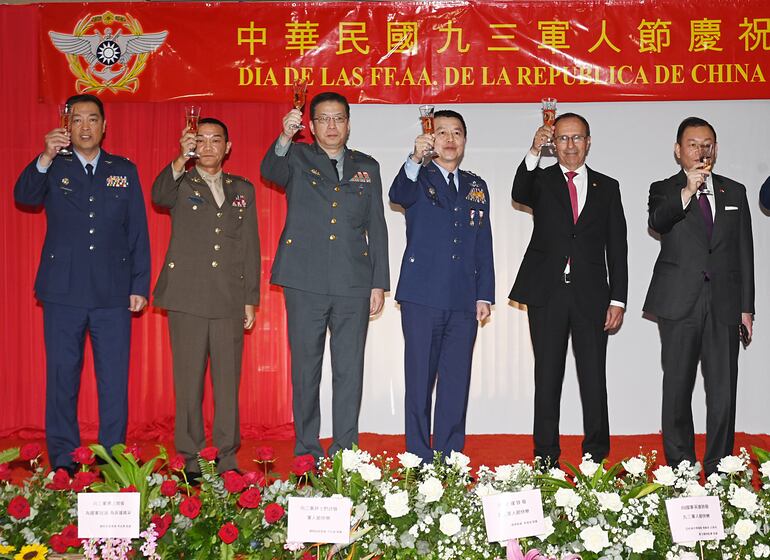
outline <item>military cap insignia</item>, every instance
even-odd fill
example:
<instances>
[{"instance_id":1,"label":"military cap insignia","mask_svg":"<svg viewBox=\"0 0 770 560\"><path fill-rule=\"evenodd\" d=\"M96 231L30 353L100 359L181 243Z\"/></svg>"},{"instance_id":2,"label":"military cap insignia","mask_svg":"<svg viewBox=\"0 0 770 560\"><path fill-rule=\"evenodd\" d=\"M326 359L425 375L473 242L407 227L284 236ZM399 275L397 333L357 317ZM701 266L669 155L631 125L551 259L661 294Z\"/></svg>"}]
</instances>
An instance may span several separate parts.
<instances>
[{"instance_id":1,"label":"military cap insignia","mask_svg":"<svg viewBox=\"0 0 770 560\"><path fill-rule=\"evenodd\" d=\"M466 200L480 204L486 204L486 196L484 191L478 184L475 180L471 182L471 189L467 196L466 195Z\"/></svg>"},{"instance_id":2,"label":"military cap insignia","mask_svg":"<svg viewBox=\"0 0 770 560\"><path fill-rule=\"evenodd\" d=\"M106 187L127 188L128 186L128 181L126 176L109 176L106 180Z\"/></svg>"},{"instance_id":3,"label":"military cap insignia","mask_svg":"<svg viewBox=\"0 0 770 560\"><path fill-rule=\"evenodd\" d=\"M247 203L246 199L243 195L239 194L234 197L232 204L233 207L243 208L247 207Z\"/></svg>"}]
</instances>

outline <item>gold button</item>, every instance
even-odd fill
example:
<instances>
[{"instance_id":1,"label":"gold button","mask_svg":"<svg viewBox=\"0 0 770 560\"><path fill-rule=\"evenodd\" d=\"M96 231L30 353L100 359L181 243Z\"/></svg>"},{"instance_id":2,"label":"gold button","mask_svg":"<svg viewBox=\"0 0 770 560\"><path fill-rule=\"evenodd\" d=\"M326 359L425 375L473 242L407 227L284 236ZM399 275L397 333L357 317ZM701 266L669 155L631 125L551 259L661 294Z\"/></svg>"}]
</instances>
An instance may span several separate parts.
<instances>
[{"instance_id":1,"label":"gold button","mask_svg":"<svg viewBox=\"0 0 770 560\"><path fill-rule=\"evenodd\" d=\"M243 218L243 216L239 215L238 218L240 220L244 219Z\"/></svg>"},{"instance_id":2,"label":"gold button","mask_svg":"<svg viewBox=\"0 0 770 560\"><path fill-rule=\"evenodd\" d=\"M337 206L338 208L338 203L337 201L333 201L332 203L332 207L336 208Z\"/></svg>"},{"instance_id":3,"label":"gold button","mask_svg":"<svg viewBox=\"0 0 770 560\"><path fill-rule=\"evenodd\" d=\"M213 247L215 251L219 251L220 250L220 246L219 244L215 244Z\"/></svg>"},{"instance_id":4,"label":"gold button","mask_svg":"<svg viewBox=\"0 0 770 560\"><path fill-rule=\"evenodd\" d=\"M368 251L365 251L361 254L366 257L367 255L368 257Z\"/></svg>"},{"instance_id":5,"label":"gold button","mask_svg":"<svg viewBox=\"0 0 770 560\"><path fill-rule=\"evenodd\" d=\"M336 239L336 235L332 234L329 237L330 240L334 240Z\"/></svg>"},{"instance_id":6,"label":"gold button","mask_svg":"<svg viewBox=\"0 0 770 560\"><path fill-rule=\"evenodd\" d=\"M218 228L214 228L216 229L214 230L216 234L218 234L222 232L221 228L217 227Z\"/></svg>"},{"instance_id":7,"label":"gold button","mask_svg":"<svg viewBox=\"0 0 770 560\"><path fill-rule=\"evenodd\" d=\"M334 190L335 192L339 192L340 190L340 186L338 185L336 186L335 186Z\"/></svg>"},{"instance_id":8,"label":"gold button","mask_svg":"<svg viewBox=\"0 0 770 560\"><path fill-rule=\"evenodd\" d=\"M311 183L314 187L315 185L316 187L317 183L316 181L312 181Z\"/></svg>"},{"instance_id":9,"label":"gold button","mask_svg":"<svg viewBox=\"0 0 770 560\"><path fill-rule=\"evenodd\" d=\"M218 218L222 216L224 214L220 211L218 212L216 213L218 214L216 214Z\"/></svg>"},{"instance_id":10,"label":"gold button","mask_svg":"<svg viewBox=\"0 0 770 560\"><path fill-rule=\"evenodd\" d=\"M291 245L293 241L292 240L291 238L290 238L285 241L286 246L287 245Z\"/></svg>"},{"instance_id":11,"label":"gold button","mask_svg":"<svg viewBox=\"0 0 770 560\"><path fill-rule=\"evenodd\" d=\"M218 267L218 262L216 261L212 261L211 266L215 268Z\"/></svg>"},{"instance_id":12,"label":"gold button","mask_svg":"<svg viewBox=\"0 0 770 560\"><path fill-rule=\"evenodd\" d=\"M336 224L337 222L336 218L333 217L330 221L331 224Z\"/></svg>"},{"instance_id":13,"label":"gold button","mask_svg":"<svg viewBox=\"0 0 770 560\"><path fill-rule=\"evenodd\" d=\"M197 205L193 205L192 208L193 210L197 210L198 208L198 206Z\"/></svg>"},{"instance_id":14,"label":"gold button","mask_svg":"<svg viewBox=\"0 0 770 560\"><path fill-rule=\"evenodd\" d=\"M175 263L173 261L168 263L168 267L172 269L175 267Z\"/></svg>"},{"instance_id":15,"label":"gold button","mask_svg":"<svg viewBox=\"0 0 770 560\"><path fill-rule=\"evenodd\" d=\"M239 213L243 213L244 209L243 208L239 208Z\"/></svg>"}]
</instances>

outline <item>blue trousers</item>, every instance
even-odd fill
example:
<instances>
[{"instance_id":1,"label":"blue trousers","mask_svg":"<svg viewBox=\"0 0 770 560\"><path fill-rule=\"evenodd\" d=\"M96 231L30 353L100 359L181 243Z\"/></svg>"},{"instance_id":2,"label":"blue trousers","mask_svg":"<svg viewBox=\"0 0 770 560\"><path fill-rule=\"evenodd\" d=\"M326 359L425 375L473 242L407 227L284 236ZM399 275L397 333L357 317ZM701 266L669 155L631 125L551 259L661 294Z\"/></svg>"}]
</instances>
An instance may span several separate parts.
<instances>
[{"instance_id":1,"label":"blue trousers","mask_svg":"<svg viewBox=\"0 0 770 560\"><path fill-rule=\"evenodd\" d=\"M432 462L434 450L447 456L453 451L463 451L465 436L465 424L471 374L472 355L478 327L475 312L442 310L408 302L400 302L403 334L405 341L405 425L407 451L417 455L427 462ZM436 392L435 415L433 419L433 439L431 444L432 397L435 385Z\"/></svg>"},{"instance_id":2,"label":"blue trousers","mask_svg":"<svg viewBox=\"0 0 770 560\"><path fill-rule=\"evenodd\" d=\"M47 302L43 302L46 355L46 440L50 463L55 468L73 466L71 452L81 444L77 413L78 399L83 361L86 331L90 335L93 352L97 386L99 421L98 441L109 450L111 446L125 441L128 411L128 374L131 327L131 312L126 308L81 308Z\"/></svg>"}]
</instances>

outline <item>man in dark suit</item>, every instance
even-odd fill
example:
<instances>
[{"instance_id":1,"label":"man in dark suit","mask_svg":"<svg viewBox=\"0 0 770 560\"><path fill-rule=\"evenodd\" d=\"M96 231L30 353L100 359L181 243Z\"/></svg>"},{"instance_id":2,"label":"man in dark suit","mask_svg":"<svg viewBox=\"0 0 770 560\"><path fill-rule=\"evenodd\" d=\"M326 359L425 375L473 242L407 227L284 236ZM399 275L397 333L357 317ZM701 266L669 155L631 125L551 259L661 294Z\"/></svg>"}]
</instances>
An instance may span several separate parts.
<instances>
[{"instance_id":1,"label":"man in dark suit","mask_svg":"<svg viewBox=\"0 0 770 560\"><path fill-rule=\"evenodd\" d=\"M281 135L269 148L261 164L262 175L286 192L288 205L286 220L273 266L271 282L284 288L292 366L293 406L296 455L311 454L317 458L324 454L319 441L320 417L319 388L326 333L330 331L333 395L333 441L328 451L330 455L358 443L358 419L362 396L364 352L369 316L380 312L384 303L384 292L389 290L388 252L379 165L372 157L346 147L350 129L350 112L347 100L336 92L326 92L315 95L310 105L310 129L316 139L313 144L291 142L301 123L301 112L294 108L283 118Z\"/></svg>"},{"instance_id":2,"label":"man in dark suit","mask_svg":"<svg viewBox=\"0 0 770 560\"><path fill-rule=\"evenodd\" d=\"M535 401L534 430L535 456L556 465L560 456L559 433L560 405L568 338L571 334L583 411L584 438L582 449L598 462L604 459L609 451L609 427L606 388L606 348L608 333L617 331L622 323L626 303L628 279L626 226L618 181L587 167L585 162L591 143L589 124L582 116L567 112L557 118L553 127L545 125L537 129L529 152L517 170L512 189L512 199L533 209L534 230L509 298L527 305L530 330L535 359ZM552 137L558 164L542 169L538 167L541 148Z\"/></svg>"},{"instance_id":3,"label":"man in dark suit","mask_svg":"<svg viewBox=\"0 0 770 560\"><path fill-rule=\"evenodd\" d=\"M707 408L707 447L703 463L707 474L715 473L720 458L731 454L733 450L740 324L746 329L746 343L751 339L754 308L753 242L749 207L744 186L711 172L717 153L716 133L709 123L697 117L689 117L680 124L673 152L682 168L675 176L651 184L649 196L649 227L661 235L661 249L656 263L644 306L645 311L657 316L662 348L663 388L662 424L665 456L669 464L677 465L685 459L695 464L694 433L691 403L698 362L703 373ZM709 145L713 151L710 161L705 155Z\"/></svg>"},{"instance_id":4,"label":"man in dark suit","mask_svg":"<svg viewBox=\"0 0 770 560\"><path fill-rule=\"evenodd\" d=\"M136 167L126 159L103 151L100 147L106 126L102 101L93 95L76 95L66 101L71 110L70 131L58 127L45 135L45 150L24 169L15 186L14 195L18 203L31 206L44 206L48 225L35 285L36 295L43 307L46 354L46 439L51 466L74 471L72 451L80 445L77 408L86 332L91 336L98 393L99 421L98 441L107 448L125 441L128 407L127 397L131 326L131 313L141 311L148 301L150 267L149 242L144 201ZM73 155L59 155L59 151L71 143Z\"/></svg>"},{"instance_id":5,"label":"man in dark suit","mask_svg":"<svg viewBox=\"0 0 770 560\"><path fill-rule=\"evenodd\" d=\"M494 298L494 276L489 193L486 183L475 174L458 169L464 154L467 129L462 115L445 109L434 114L434 134L422 134L416 138L413 151L394 180L389 192L390 200L406 209L407 246L403 257L396 298L400 304L405 345L405 426L407 450L430 463L436 450L447 456L453 451L461 452L464 446L466 413L471 374L472 355L478 324L489 317ZM427 166L420 165L424 152L434 149L437 157ZM436 386L435 417L433 421L434 436L431 443L432 396Z\"/></svg>"},{"instance_id":6,"label":"man in dark suit","mask_svg":"<svg viewBox=\"0 0 770 560\"><path fill-rule=\"evenodd\" d=\"M172 233L166 258L153 294L154 304L167 310L173 357L176 401L175 448L186 458L188 475L195 477L201 475L196 455L206 446L202 410L206 363L210 358L215 407L212 442L218 449L218 472L237 469L236 453L240 445L238 401L244 333L253 326L256 306L259 302L260 252L254 186L245 179L222 172L222 164L231 148L226 124L216 119L203 118L195 134L185 129L180 140L179 156L162 170L153 184L152 197L155 204L169 209L172 217ZM197 153L196 165L185 171L189 153Z\"/></svg>"}]
</instances>

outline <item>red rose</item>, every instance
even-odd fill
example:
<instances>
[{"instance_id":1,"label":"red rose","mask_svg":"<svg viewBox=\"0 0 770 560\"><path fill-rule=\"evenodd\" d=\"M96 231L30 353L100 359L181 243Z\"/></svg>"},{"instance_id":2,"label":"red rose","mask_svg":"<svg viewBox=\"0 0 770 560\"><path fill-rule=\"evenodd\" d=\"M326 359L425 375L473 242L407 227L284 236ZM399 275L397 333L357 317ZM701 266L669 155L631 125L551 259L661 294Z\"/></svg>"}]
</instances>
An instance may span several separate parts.
<instances>
[{"instance_id":1,"label":"red rose","mask_svg":"<svg viewBox=\"0 0 770 560\"><path fill-rule=\"evenodd\" d=\"M98 477L95 473L88 471L84 472L78 472L76 473L71 485L71 489L75 492L81 492L92 484L97 481Z\"/></svg>"},{"instance_id":2,"label":"red rose","mask_svg":"<svg viewBox=\"0 0 770 560\"><path fill-rule=\"evenodd\" d=\"M269 503L265 508L264 514L264 518L267 523L272 524L276 522L281 519L284 515L285 511L283 507L276 503Z\"/></svg>"},{"instance_id":3,"label":"red rose","mask_svg":"<svg viewBox=\"0 0 770 560\"><path fill-rule=\"evenodd\" d=\"M60 554L66 553L66 552L69 547L64 541L64 540L60 534L53 534L49 540L50 547L56 552Z\"/></svg>"},{"instance_id":4,"label":"red rose","mask_svg":"<svg viewBox=\"0 0 770 560\"><path fill-rule=\"evenodd\" d=\"M75 462L80 464L89 465L93 464L95 457L92 451L87 447L82 446L75 449L71 454Z\"/></svg>"},{"instance_id":5,"label":"red rose","mask_svg":"<svg viewBox=\"0 0 770 560\"><path fill-rule=\"evenodd\" d=\"M256 459L261 462L271 462L275 460L275 456L273 448L268 446L261 446L256 448Z\"/></svg>"},{"instance_id":6,"label":"red rose","mask_svg":"<svg viewBox=\"0 0 770 560\"><path fill-rule=\"evenodd\" d=\"M71 524L62 529L60 534L64 542L68 547L72 547L77 548L81 546L81 539L78 538L78 530L76 525Z\"/></svg>"},{"instance_id":7,"label":"red rose","mask_svg":"<svg viewBox=\"0 0 770 560\"><path fill-rule=\"evenodd\" d=\"M133 493L138 491L136 487L133 484L128 486L121 489L120 488L120 493Z\"/></svg>"},{"instance_id":8,"label":"red rose","mask_svg":"<svg viewBox=\"0 0 770 560\"><path fill-rule=\"evenodd\" d=\"M317 560L315 555L308 551L306 551L301 558L301 560Z\"/></svg>"},{"instance_id":9,"label":"red rose","mask_svg":"<svg viewBox=\"0 0 770 560\"><path fill-rule=\"evenodd\" d=\"M70 489L70 478L68 472L64 469L59 468L54 475L51 483L47 485L48 489L61 491Z\"/></svg>"},{"instance_id":10,"label":"red rose","mask_svg":"<svg viewBox=\"0 0 770 560\"><path fill-rule=\"evenodd\" d=\"M124 449L124 454L129 454L133 456L137 460L141 460L141 452L139 447L137 443L131 443Z\"/></svg>"},{"instance_id":11,"label":"red rose","mask_svg":"<svg viewBox=\"0 0 770 560\"><path fill-rule=\"evenodd\" d=\"M166 480L161 484L160 491L162 495L168 497L172 497L176 495L178 490L178 485L176 481L172 480Z\"/></svg>"},{"instance_id":12,"label":"red rose","mask_svg":"<svg viewBox=\"0 0 770 560\"><path fill-rule=\"evenodd\" d=\"M17 519L23 519L29 516L30 512L30 505L26 498L22 496L16 496L7 504L7 511L9 515Z\"/></svg>"},{"instance_id":13,"label":"red rose","mask_svg":"<svg viewBox=\"0 0 770 560\"><path fill-rule=\"evenodd\" d=\"M151 517L151 523L153 523L158 537L159 538L163 537L171 525L172 519L171 515L167 513L162 516L155 514Z\"/></svg>"},{"instance_id":14,"label":"red rose","mask_svg":"<svg viewBox=\"0 0 770 560\"><path fill-rule=\"evenodd\" d=\"M200 457L207 461L212 462L216 460L218 453L218 448L214 447L207 447L199 452Z\"/></svg>"},{"instance_id":15,"label":"red rose","mask_svg":"<svg viewBox=\"0 0 770 560\"><path fill-rule=\"evenodd\" d=\"M291 472L298 476L302 476L310 471L314 471L315 467L315 459L310 455L302 455L294 458L291 464L290 468Z\"/></svg>"},{"instance_id":16,"label":"red rose","mask_svg":"<svg viewBox=\"0 0 770 560\"><path fill-rule=\"evenodd\" d=\"M226 544L230 544L236 540L238 536L239 532L236 526L233 523L229 522L221 526L218 532L219 538Z\"/></svg>"},{"instance_id":17,"label":"red rose","mask_svg":"<svg viewBox=\"0 0 770 560\"><path fill-rule=\"evenodd\" d=\"M7 481L11 479L11 472L10 468L7 463L4 463L0 464L0 481Z\"/></svg>"},{"instance_id":18,"label":"red rose","mask_svg":"<svg viewBox=\"0 0 770 560\"><path fill-rule=\"evenodd\" d=\"M260 472L251 471L244 473L243 477L245 482L247 486L260 486L262 487L267 485L264 474Z\"/></svg>"},{"instance_id":19,"label":"red rose","mask_svg":"<svg viewBox=\"0 0 770 560\"><path fill-rule=\"evenodd\" d=\"M260 491L256 488L250 488L243 492L239 497L237 502L240 507L248 509L253 509L258 507L261 500L261 496Z\"/></svg>"},{"instance_id":20,"label":"red rose","mask_svg":"<svg viewBox=\"0 0 770 560\"><path fill-rule=\"evenodd\" d=\"M31 461L39 457L42 451L41 446L36 443L25 444L21 449L20 454L20 459L26 461Z\"/></svg>"},{"instance_id":21,"label":"red rose","mask_svg":"<svg viewBox=\"0 0 770 560\"><path fill-rule=\"evenodd\" d=\"M169 460L169 468L177 471L181 471L185 468L186 462L184 456L178 454Z\"/></svg>"},{"instance_id":22,"label":"red rose","mask_svg":"<svg viewBox=\"0 0 770 560\"><path fill-rule=\"evenodd\" d=\"M202 504L200 499L196 496L191 496L182 501L179 506L179 510L181 514L191 519L195 518L199 515L201 508Z\"/></svg>"},{"instance_id":23,"label":"red rose","mask_svg":"<svg viewBox=\"0 0 770 560\"><path fill-rule=\"evenodd\" d=\"M232 470L226 472L221 475L224 481L224 487L228 492L233 494L241 492L246 486L243 476Z\"/></svg>"}]
</instances>

